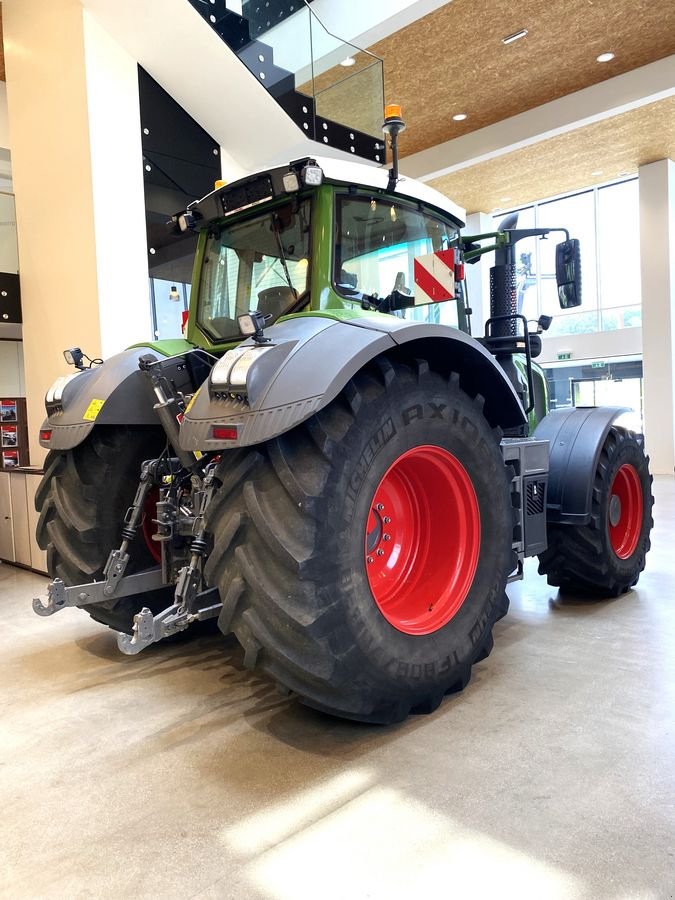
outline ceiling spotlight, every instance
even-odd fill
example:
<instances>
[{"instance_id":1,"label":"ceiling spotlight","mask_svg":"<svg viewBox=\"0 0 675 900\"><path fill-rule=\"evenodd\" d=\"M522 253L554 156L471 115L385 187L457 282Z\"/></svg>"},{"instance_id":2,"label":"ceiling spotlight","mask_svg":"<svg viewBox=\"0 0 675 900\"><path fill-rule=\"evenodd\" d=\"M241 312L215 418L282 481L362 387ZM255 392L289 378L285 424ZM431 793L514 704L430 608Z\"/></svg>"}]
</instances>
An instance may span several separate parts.
<instances>
[{"instance_id":1,"label":"ceiling spotlight","mask_svg":"<svg viewBox=\"0 0 675 900\"><path fill-rule=\"evenodd\" d=\"M505 203L511 201L512 198L507 196L508 197L502 197L500 198L500 202Z\"/></svg>"},{"instance_id":2,"label":"ceiling spotlight","mask_svg":"<svg viewBox=\"0 0 675 900\"><path fill-rule=\"evenodd\" d=\"M522 29L501 39L504 46L512 43L524 37L528 34L528 29Z\"/></svg>"},{"instance_id":3,"label":"ceiling spotlight","mask_svg":"<svg viewBox=\"0 0 675 900\"><path fill-rule=\"evenodd\" d=\"M615 54L611 52L601 53L597 58L597 61L601 63L608 62L615 58Z\"/></svg>"},{"instance_id":4,"label":"ceiling spotlight","mask_svg":"<svg viewBox=\"0 0 675 900\"><path fill-rule=\"evenodd\" d=\"M596 170L590 173L592 177L597 177L603 174L603 170Z\"/></svg>"},{"instance_id":5,"label":"ceiling spotlight","mask_svg":"<svg viewBox=\"0 0 675 900\"><path fill-rule=\"evenodd\" d=\"M461 113L452 116L453 121L462 121L466 119L467 118L467 114Z\"/></svg>"},{"instance_id":6,"label":"ceiling spotlight","mask_svg":"<svg viewBox=\"0 0 675 900\"><path fill-rule=\"evenodd\" d=\"M350 67L354 65L355 61L354 57L349 56L342 61L341 60L340 65L344 67Z\"/></svg>"}]
</instances>

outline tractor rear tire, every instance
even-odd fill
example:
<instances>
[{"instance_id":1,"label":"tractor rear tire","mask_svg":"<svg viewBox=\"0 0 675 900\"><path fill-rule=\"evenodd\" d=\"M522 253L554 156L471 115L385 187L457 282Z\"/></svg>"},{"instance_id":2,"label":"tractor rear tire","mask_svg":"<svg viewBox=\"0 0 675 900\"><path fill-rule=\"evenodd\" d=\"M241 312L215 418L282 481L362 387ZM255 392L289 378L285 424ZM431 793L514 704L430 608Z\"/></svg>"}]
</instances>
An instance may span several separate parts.
<instances>
[{"instance_id":1,"label":"tractor rear tire","mask_svg":"<svg viewBox=\"0 0 675 900\"><path fill-rule=\"evenodd\" d=\"M355 376L335 402L292 431L259 446L223 454L218 471L220 487L207 513L215 545L206 566L207 582L218 585L223 602L219 625L224 633L234 632L245 650L245 665L258 666L306 705L347 719L386 724L404 719L410 713L433 711L446 694L461 690L468 683L473 665L491 653L493 624L507 611L506 580L515 563L512 553L513 515L509 477L500 449L501 433L484 418L482 398L468 396L455 373L449 377L430 371L425 361L397 362L382 358Z\"/></svg>"},{"instance_id":2,"label":"tractor rear tire","mask_svg":"<svg viewBox=\"0 0 675 900\"><path fill-rule=\"evenodd\" d=\"M123 518L134 498L139 481L142 461L158 457L167 440L160 428L135 426L97 426L81 444L69 450L50 450L45 462L45 473L36 493L36 509L40 515L37 527L37 542L47 553L48 574L53 578L61 578L68 587L101 579L110 550L120 545ZM145 605L157 614L171 603L171 589L162 589L142 594L81 607L95 620L117 631L131 633L134 615ZM130 550L129 575L157 564L140 532Z\"/></svg>"},{"instance_id":3,"label":"tractor rear tire","mask_svg":"<svg viewBox=\"0 0 675 900\"><path fill-rule=\"evenodd\" d=\"M612 426L603 446L593 482L591 520L584 526L550 524L548 549L539 556L539 573L546 575L550 585L559 587L561 592L589 598L616 597L626 592L636 584L645 565L646 554L650 547L650 533L653 526L652 512L653 500L651 489L653 479L649 471L649 459L644 450L642 439L623 427Z\"/></svg>"}]
</instances>

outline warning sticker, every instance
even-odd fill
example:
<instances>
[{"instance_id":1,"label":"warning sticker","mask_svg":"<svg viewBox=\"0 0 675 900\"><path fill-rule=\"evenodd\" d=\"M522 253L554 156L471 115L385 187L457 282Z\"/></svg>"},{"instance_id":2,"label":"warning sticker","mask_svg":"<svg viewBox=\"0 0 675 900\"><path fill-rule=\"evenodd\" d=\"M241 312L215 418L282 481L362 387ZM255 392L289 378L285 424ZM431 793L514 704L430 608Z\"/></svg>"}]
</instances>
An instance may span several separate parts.
<instances>
[{"instance_id":1,"label":"warning sticker","mask_svg":"<svg viewBox=\"0 0 675 900\"><path fill-rule=\"evenodd\" d=\"M89 405L83 416L84 420L93 422L95 421L101 410L105 402L104 400L97 399L93 399Z\"/></svg>"},{"instance_id":2,"label":"warning sticker","mask_svg":"<svg viewBox=\"0 0 675 900\"><path fill-rule=\"evenodd\" d=\"M189 414L190 411L196 400L199 393L199 389L197 392L195 392L189 401L185 410L185 414Z\"/></svg>"}]
</instances>

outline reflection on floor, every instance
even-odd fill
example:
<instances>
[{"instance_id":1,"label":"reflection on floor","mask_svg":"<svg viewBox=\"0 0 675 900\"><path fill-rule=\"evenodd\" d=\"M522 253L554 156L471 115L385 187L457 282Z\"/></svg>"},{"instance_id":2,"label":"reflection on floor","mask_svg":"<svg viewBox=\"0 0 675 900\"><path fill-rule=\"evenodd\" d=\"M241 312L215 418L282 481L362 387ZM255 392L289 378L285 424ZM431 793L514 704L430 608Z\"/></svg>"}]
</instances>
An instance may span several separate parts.
<instances>
[{"instance_id":1,"label":"reflection on floor","mask_svg":"<svg viewBox=\"0 0 675 900\"><path fill-rule=\"evenodd\" d=\"M675 884L675 581L672 558L675 523L675 481L658 479L654 547L638 590L616 601L590 604L561 600L529 566L525 583L511 588L512 612L497 626L494 655L478 666L466 692L446 701L436 713L387 729L350 724L313 713L280 696L268 681L244 670L237 644L215 635L176 646L151 648L135 658L119 655L113 634L73 609L45 621L32 614L30 599L44 590L44 579L5 565L0 566L2 689L0 728L0 795L3 799L1 895L13 898L129 897L299 900L419 897L650 900L672 897Z\"/></svg>"}]
</instances>

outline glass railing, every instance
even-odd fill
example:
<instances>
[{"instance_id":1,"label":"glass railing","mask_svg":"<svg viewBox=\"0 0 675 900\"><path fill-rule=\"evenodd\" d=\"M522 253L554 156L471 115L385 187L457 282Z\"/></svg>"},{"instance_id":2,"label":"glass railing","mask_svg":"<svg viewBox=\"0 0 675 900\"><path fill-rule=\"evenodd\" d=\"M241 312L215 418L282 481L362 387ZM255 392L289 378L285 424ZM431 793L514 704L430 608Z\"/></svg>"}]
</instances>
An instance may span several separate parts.
<instances>
[{"instance_id":1,"label":"glass railing","mask_svg":"<svg viewBox=\"0 0 675 900\"><path fill-rule=\"evenodd\" d=\"M250 20L253 43L247 52L239 54L266 88L280 97L288 88L313 99L315 117L377 137L381 136L384 97L382 60L373 54L335 36L325 26L310 6L303 0L295 0L293 14L274 24L289 2L265 4L262 27ZM331 124L317 121L316 131L307 119L306 131L315 133L317 140L328 144L332 141L326 133ZM253 15L256 3L243 5L243 13ZM272 59L266 59L264 44L270 48ZM311 107L307 105L307 115L311 117Z\"/></svg>"}]
</instances>

